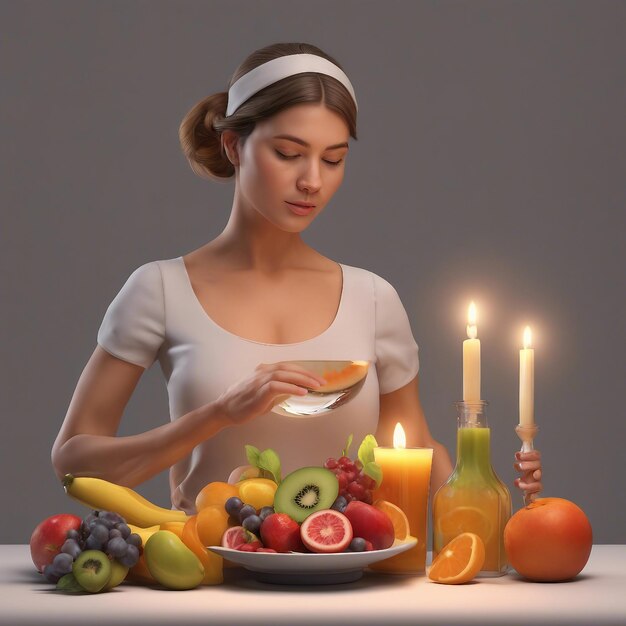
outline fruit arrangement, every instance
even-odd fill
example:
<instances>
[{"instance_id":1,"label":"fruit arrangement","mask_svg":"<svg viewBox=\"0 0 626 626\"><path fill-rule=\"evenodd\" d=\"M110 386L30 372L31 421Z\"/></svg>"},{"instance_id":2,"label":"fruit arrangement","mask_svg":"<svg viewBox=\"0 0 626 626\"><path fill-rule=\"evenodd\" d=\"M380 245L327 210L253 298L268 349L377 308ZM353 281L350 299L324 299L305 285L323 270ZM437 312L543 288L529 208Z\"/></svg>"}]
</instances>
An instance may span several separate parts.
<instances>
[{"instance_id":1,"label":"fruit arrangement","mask_svg":"<svg viewBox=\"0 0 626 626\"><path fill-rule=\"evenodd\" d=\"M348 551L356 552L389 548L396 538L407 539L408 523L397 525L388 513L391 508L400 510L389 502L373 502L373 491L382 479L382 474L373 457L373 450L377 444L373 435L367 435L359 447L358 457L355 461L348 456L352 439L350 435L339 459L329 458L324 465L299 468L282 478L279 457L272 449L261 451L252 446L246 446L246 454L250 465L238 467L239 475L254 476L239 481L232 487L238 487L239 493L227 496L227 491L222 487L223 531L220 542L206 542L206 546L215 545L248 552L301 552L332 553ZM199 519L210 506L214 508L212 515L216 517L220 504L218 496L197 514ZM400 515L406 520L404 513L400 511ZM205 488L210 491L212 483Z\"/></svg>"},{"instance_id":2,"label":"fruit arrangement","mask_svg":"<svg viewBox=\"0 0 626 626\"><path fill-rule=\"evenodd\" d=\"M130 568L138 563L143 540L138 534L133 533L123 517L113 511L93 511L82 520L76 516L63 514L52 516L41 522L34 530L30 540L31 555L36 566L48 582L56 584L58 589L70 592L97 592L110 589L120 584L126 577Z\"/></svg>"},{"instance_id":3,"label":"fruit arrangement","mask_svg":"<svg viewBox=\"0 0 626 626\"><path fill-rule=\"evenodd\" d=\"M127 579L140 583L159 584L167 588L179 590L223 582L224 559L211 551L208 546L222 546L248 552L293 552L332 553L348 551L358 552L385 549L408 535L408 523L403 512L387 501L373 502L373 490L382 480L380 469L374 462L373 450L377 443L370 434L360 444L357 460L349 457L351 435L338 459L328 459L324 466L299 468L282 478L279 456L271 449L261 451L250 445L245 446L249 466L240 466L227 482L215 481L207 484L196 496L196 515L161 508L129 488L96 478L67 476L62 480L66 493L92 510L84 519L68 514L52 516L38 525L31 538L31 552L35 565L48 581L66 592L77 593L107 591Z\"/></svg>"}]
</instances>

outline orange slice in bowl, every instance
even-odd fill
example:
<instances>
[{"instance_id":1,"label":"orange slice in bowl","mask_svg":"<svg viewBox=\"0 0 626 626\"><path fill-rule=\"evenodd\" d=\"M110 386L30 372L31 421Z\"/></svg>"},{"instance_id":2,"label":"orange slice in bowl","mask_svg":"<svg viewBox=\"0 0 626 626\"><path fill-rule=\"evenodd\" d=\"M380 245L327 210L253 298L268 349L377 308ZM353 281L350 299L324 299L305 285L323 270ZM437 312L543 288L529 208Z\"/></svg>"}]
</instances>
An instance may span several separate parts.
<instances>
[{"instance_id":1,"label":"orange slice in bowl","mask_svg":"<svg viewBox=\"0 0 626 626\"><path fill-rule=\"evenodd\" d=\"M428 572L428 577L435 582L446 584L459 584L468 582L474 578L482 568L485 558L485 551L484 544L480 537L473 533L462 533L449 542L441 551L434 560Z\"/></svg>"},{"instance_id":2,"label":"orange slice in bowl","mask_svg":"<svg viewBox=\"0 0 626 626\"><path fill-rule=\"evenodd\" d=\"M410 535L410 525L407 516L401 508L391 502L381 499L373 503L373 506L386 514L392 521L394 529L395 538L399 540L404 540Z\"/></svg>"}]
</instances>

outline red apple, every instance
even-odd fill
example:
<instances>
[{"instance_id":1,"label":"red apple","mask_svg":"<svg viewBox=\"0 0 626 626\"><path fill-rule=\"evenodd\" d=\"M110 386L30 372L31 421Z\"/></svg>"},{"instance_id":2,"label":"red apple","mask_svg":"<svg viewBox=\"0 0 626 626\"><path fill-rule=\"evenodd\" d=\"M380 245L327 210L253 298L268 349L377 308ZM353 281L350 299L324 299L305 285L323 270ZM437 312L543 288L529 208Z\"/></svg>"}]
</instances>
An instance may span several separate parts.
<instances>
[{"instance_id":1,"label":"red apple","mask_svg":"<svg viewBox=\"0 0 626 626\"><path fill-rule=\"evenodd\" d=\"M30 545L31 557L38 571L42 572L45 566L51 563L54 558L60 551L67 536L67 532L73 529L78 531L82 520L78 516L70 514L58 514L47 518L37 525L31 536Z\"/></svg>"},{"instance_id":2,"label":"red apple","mask_svg":"<svg viewBox=\"0 0 626 626\"><path fill-rule=\"evenodd\" d=\"M506 552L510 562L520 575L530 580L536 581L555 582L572 579L583 569L589 558L592 546L592 530L589 520L583 511L571 501L561 498L550 497L538 499L516 512L509 520L504 530L504 543Z\"/></svg>"},{"instance_id":3,"label":"red apple","mask_svg":"<svg viewBox=\"0 0 626 626\"><path fill-rule=\"evenodd\" d=\"M301 539L299 524L288 515L284 513L274 513L265 518L261 525L260 532L262 541L265 547L274 549L278 552L283 552L297 551L302 552L306 551Z\"/></svg>"},{"instance_id":4,"label":"red apple","mask_svg":"<svg viewBox=\"0 0 626 626\"><path fill-rule=\"evenodd\" d=\"M348 505L344 511L344 515L349 519L353 529L353 536L362 538L370 542L375 550L388 548L394 543L395 535L393 524L390 518L383 512L373 506L357 500L353 500Z\"/></svg>"}]
</instances>

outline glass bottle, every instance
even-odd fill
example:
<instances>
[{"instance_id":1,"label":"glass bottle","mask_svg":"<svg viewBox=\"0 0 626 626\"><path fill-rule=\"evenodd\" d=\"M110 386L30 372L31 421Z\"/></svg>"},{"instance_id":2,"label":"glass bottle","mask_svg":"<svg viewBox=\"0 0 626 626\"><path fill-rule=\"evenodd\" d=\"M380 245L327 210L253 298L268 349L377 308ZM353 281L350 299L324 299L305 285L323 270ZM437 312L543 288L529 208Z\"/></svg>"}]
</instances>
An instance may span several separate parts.
<instances>
[{"instance_id":1,"label":"glass bottle","mask_svg":"<svg viewBox=\"0 0 626 626\"><path fill-rule=\"evenodd\" d=\"M485 562L478 576L501 576L507 572L508 567L503 538L504 528L511 515L511 495L505 484L498 478L491 464L490 453L490 433L485 412L486 401L473 402L457 402L458 421L456 466L447 481L436 493L433 500L433 560L447 543L462 532L472 532L480 536L485 546Z\"/></svg>"}]
</instances>

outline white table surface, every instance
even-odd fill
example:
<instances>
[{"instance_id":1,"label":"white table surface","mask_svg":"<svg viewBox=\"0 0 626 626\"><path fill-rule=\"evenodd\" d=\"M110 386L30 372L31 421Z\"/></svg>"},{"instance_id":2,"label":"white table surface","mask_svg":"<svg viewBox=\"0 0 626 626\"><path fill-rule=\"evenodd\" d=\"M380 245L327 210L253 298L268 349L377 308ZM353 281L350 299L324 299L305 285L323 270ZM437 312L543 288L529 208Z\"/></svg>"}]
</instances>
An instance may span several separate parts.
<instances>
[{"instance_id":1,"label":"white table surface","mask_svg":"<svg viewBox=\"0 0 626 626\"><path fill-rule=\"evenodd\" d=\"M190 591L174 591L125 583L111 592L76 596L59 593L36 572L27 545L0 545L0 624L9 626L36 625L150 625L184 626L188 624L270 626L356 625L360 626L425 625L527 626L543 624L598 626L626 626L626 545L594 545L588 565L573 582L545 584L525 582L515 572L499 578L478 579L465 585L450 586L433 583L425 577L392 576L366 571L362 579L352 583L330 586L290 586L259 583L244 569L225 569L225 584L201 587Z\"/></svg>"}]
</instances>

